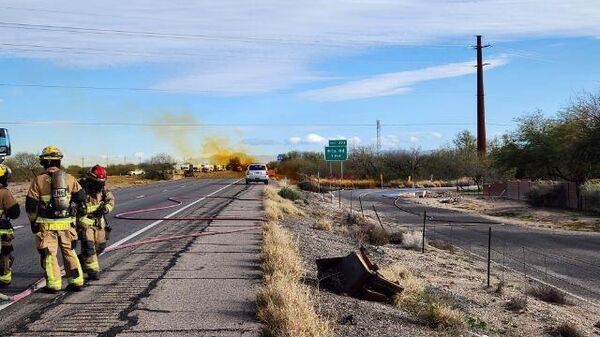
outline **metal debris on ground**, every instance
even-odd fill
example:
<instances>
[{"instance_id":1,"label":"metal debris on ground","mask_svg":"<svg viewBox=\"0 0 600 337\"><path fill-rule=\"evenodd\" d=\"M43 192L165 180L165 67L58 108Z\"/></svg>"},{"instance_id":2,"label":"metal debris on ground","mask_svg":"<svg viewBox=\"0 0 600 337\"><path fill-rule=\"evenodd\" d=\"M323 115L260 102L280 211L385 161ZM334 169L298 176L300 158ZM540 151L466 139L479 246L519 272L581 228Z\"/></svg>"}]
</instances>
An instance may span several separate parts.
<instances>
[{"instance_id":1,"label":"metal debris on ground","mask_svg":"<svg viewBox=\"0 0 600 337\"><path fill-rule=\"evenodd\" d=\"M325 258L316 260L319 282L320 287L328 289L335 293L347 295L360 299L381 302L392 302L394 295L401 293L404 290L402 286L386 279L382 275L377 272L379 268L368 259L366 251L362 246L359 252L353 252L344 257Z\"/></svg>"}]
</instances>

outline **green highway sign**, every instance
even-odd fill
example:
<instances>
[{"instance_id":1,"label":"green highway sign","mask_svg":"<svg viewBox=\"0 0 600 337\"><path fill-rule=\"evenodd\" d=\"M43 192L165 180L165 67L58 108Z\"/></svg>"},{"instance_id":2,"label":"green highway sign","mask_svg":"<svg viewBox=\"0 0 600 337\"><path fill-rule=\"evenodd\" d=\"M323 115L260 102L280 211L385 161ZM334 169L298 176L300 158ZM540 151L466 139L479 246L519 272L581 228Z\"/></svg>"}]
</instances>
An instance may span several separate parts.
<instances>
[{"instance_id":1,"label":"green highway sign","mask_svg":"<svg viewBox=\"0 0 600 337\"><path fill-rule=\"evenodd\" d=\"M346 146L326 146L325 149L325 157L326 161L342 161L347 160L348 155ZM330 143L331 145L331 140Z\"/></svg>"},{"instance_id":2,"label":"green highway sign","mask_svg":"<svg viewBox=\"0 0 600 337\"><path fill-rule=\"evenodd\" d=\"M338 139L340 140L329 140L329 147L346 147L347 145L347 140L343 139Z\"/></svg>"}]
</instances>

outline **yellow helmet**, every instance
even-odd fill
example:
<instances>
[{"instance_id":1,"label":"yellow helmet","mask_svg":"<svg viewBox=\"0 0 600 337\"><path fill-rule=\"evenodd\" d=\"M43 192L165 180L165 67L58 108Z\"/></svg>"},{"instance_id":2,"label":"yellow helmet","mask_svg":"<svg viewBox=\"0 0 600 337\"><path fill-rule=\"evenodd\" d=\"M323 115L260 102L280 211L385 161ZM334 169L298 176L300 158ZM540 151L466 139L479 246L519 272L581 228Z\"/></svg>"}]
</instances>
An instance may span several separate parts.
<instances>
[{"instance_id":1,"label":"yellow helmet","mask_svg":"<svg viewBox=\"0 0 600 337\"><path fill-rule=\"evenodd\" d=\"M59 160L63 158L63 154L59 148L53 145L52 145L45 147L42 151L41 155L39 157L40 159L51 160Z\"/></svg>"},{"instance_id":2,"label":"yellow helmet","mask_svg":"<svg viewBox=\"0 0 600 337\"><path fill-rule=\"evenodd\" d=\"M7 166L2 164L0 164L0 178L2 178L6 177L6 179L10 178L11 173L12 173L11 169Z\"/></svg>"}]
</instances>

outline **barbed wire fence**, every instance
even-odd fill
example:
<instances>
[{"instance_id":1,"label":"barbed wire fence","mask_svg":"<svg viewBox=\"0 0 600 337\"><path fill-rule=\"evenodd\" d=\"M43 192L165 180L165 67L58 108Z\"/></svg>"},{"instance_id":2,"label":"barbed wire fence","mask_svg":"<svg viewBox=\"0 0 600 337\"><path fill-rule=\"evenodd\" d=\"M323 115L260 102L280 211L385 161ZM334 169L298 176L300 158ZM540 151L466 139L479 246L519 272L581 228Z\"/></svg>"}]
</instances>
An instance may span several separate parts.
<instances>
[{"instance_id":1,"label":"barbed wire fence","mask_svg":"<svg viewBox=\"0 0 600 337\"><path fill-rule=\"evenodd\" d=\"M547 250L520 244L514 238L514 234L497 230L504 225L495 221L477 220L463 220L441 219L428 216L425 206L418 212L400 207L394 202L395 206L402 211L421 217L423 221L423 226L406 224L394 226L413 231L423 231L425 238L422 250L426 255L432 241L441 240L466 253L470 258L475 270L481 270L476 264L484 264L484 285L492 287L506 284L509 276L520 281L520 289L525 299L534 287L551 287L573 300L587 303L600 307L600 262L585 260L562 252L554 253ZM378 211L373 203L365 203L359 194L354 193L352 185L345 188L336 188L332 194L332 203L338 203L339 207L349 207L350 210L366 214L381 221ZM351 200L345 205L340 194L344 190L350 190ZM333 198L334 193L337 198Z\"/></svg>"}]
</instances>

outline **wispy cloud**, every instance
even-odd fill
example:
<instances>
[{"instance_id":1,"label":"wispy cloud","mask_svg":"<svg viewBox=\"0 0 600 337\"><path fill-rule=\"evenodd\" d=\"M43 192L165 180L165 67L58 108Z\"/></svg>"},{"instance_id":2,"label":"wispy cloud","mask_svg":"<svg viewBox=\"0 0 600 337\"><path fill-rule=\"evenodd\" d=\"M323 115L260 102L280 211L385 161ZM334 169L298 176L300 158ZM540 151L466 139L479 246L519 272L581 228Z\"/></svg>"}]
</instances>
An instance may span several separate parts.
<instances>
[{"instance_id":1,"label":"wispy cloud","mask_svg":"<svg viewBox=\"0 0 600 337\"><path fill-rule=\"evenodd\" d=\"M361 1L332 0L327 2L304 0L283 2L277 0L253 1L133 1L107 0L100 2L57 0L51 3L41 0L20 0L12 6L2 5L2 21L7 23L0 32L3 55L47 60L66 67L92 68L144 64L159 65L161 78L148 86L215 95L246 95L284 89L294 85L322 78L315 75L313 65L327 57L356 52L369 48L387 46L452 44L468 45L475 32L484 34L488 40L557 37L600 37L600 7L592 0L474 0L448 1L443 0ZM379 95L403 94L408 90L406 85L374 90ZM360 90L352 96L360 97L366 95Z\"/></svg>"},{"instance_id":2,"label":"wispy cloud","mask_svg":"<svg viewBox=\"0 0 600 337\"><path fill-rule=\"evenodd\" d=\"M324 137L315 133L310 133L302 137L295 136L288 138L288 143L295 144L325 144L328 140Z\"/></svg>"},{"instance_id":3,"label":"wispy cloud","mask_svg":"<svg viewBox=\"0 0 600 337\"><path fill-rule=\"evenodd\" d=\"M312 90L302 93L301 96L311 99L325 101L333 101L352 100L395 95L400 95L409 92L416 83L427 81L456 77L474 73L477 69L473 67L476 61L466 61L468 62L452 63L414 70L397 72L377 75L372 77L325 88ZM505 57L498 57L487 60L489 64L486 68L488 70L506 64L509 60Z\"/></svg>"}]
</instances>

